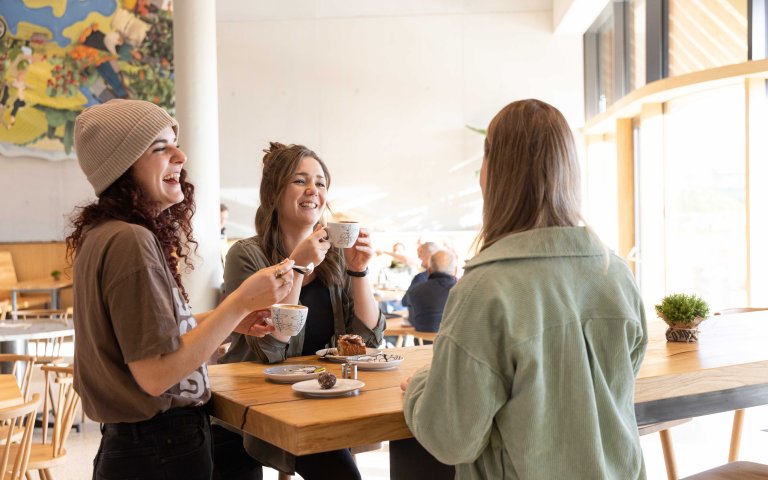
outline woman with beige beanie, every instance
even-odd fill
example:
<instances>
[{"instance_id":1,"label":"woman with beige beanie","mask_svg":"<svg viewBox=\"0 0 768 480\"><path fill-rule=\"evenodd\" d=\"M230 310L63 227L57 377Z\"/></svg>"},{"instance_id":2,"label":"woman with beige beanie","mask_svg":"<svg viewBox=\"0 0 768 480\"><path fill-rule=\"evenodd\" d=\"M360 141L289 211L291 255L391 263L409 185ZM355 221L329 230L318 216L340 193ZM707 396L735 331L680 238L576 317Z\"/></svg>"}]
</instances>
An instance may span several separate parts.
<instances>
[{"instance_id":1,"label":"woman with beige beanie","mask_svg":"<svg viewBox=\"0 0 768 480\"><path fill-rule=\"evenodd\" d=\"M261 337L273 330L257 312L279 301L291 291L293 281L292 260L257 271L214 310L193 316L179 271L182 263L191 268L190 254L196 243L192 235L191 218L195 209L193 185L186 180L185 155L177 146L178 124L169 114L152 103L134 100L114 100L86 109L75 119L75 146L79 163L99 199L75 211L67 244L69 259L74 258L74 308L77 313L75 355L75 387L81 397L86 415L102 424L102 441L94 463L93 478L160 478L210 479L212 474L212 449L209 419L203 408L211 394L205 361L232 331Z\"/></svg>"}]
</instances>

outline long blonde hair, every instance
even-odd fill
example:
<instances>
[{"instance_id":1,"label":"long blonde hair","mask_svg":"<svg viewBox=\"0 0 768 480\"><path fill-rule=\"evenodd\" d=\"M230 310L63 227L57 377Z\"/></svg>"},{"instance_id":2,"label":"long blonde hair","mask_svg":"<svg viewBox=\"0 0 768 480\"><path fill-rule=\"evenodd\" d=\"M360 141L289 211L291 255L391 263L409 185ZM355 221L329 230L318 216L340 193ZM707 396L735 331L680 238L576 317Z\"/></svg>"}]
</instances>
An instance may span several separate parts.
<instances>
[{"instance_id":1,"label":"long blonde hair","mask_svg":"<svg viewBox=\"0 0 768 480\"><path fill-rule=\"evenodd\" d=\"M572 132L561 112L547 103L533 99L515 101L503 108L490 122L485 142L484 163L486 183L484 190L483 223L477 241L480 250L485 249L506 235L538 228L557 226L577 226L581 220L579 167Z\"/></svg>"}]
</instances>

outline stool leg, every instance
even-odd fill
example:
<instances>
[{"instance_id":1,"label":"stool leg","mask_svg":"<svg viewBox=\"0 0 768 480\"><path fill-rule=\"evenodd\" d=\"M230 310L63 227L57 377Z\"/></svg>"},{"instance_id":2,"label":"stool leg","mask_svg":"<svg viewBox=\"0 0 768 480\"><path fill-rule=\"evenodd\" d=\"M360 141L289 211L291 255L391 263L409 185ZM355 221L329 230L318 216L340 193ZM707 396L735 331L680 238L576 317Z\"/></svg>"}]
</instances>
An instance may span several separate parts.
<instances>
[{"instance_id":1,"label":"stool leg","mask_svg":"<svg viewBox=\"0 0 768 480\"><path fill-rule=\"evenodd\" d=\"M738 458L744 417L745 409L735 410L734 415L731 440L728 461L729 463L737 460Z\"/></svg>"},{"instance_id":2,"label":"stool leg","mask_svg":"<svg viewBox=\"0 0 768 480\"><path fill-rule=\"evenodd\" d=\"M659 431L667 474L668 480L677 480L677 474L670 432L667 429Z\"/></svg>"}]
</instances>

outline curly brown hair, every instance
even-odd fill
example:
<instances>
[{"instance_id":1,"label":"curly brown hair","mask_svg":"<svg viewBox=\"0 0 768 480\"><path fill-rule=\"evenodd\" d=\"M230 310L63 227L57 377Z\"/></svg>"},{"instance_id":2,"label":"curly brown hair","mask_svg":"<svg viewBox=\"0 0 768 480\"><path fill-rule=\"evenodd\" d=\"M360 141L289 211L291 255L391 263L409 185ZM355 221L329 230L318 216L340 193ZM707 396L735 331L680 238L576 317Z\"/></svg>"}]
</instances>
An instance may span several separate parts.
<instances>
[{"instance_id":1,"label":"curly brown hair","mask_svg":"<svg viewBox=\"0 0 768 480\"><path fill-rule=\"evenodd\" d=\"M331 184L330 172L325 164L315 152L302 145L286 145L276 142L270 142L270 147L264 150L262 177L260 187L260 203L255 216L255 226L258 236L258 242L263 251L272 263L277 263L288 257L291 252L286 251L279 221L277 207L280 198L301 161L305 157L310 157L316 160L322 168L328 189ZM338 285L343 283L344 259L340 249L331 247L322 263L316 267L315 271L326 285ZM325 221L321 218L319 224L324 225Z\"/></svg>"},{"instance_id":2,"label":"curly brown hair","mask_svg":"<svg viewBox=\"0 0 768 480\"><path fill-rule=\"evenodd\" d=\"M182 169L179 180L184 197L182 201L156 215L156 207L133 178L131 168L103 192L96 201L88 205L76 208L71 217L72 232L66 239L68 261L71 267L75 255L89 229L110 220L118 220L145 227L155 235L161 244L166 263L170 269L179 288L188 303L189 299L182 283L179 268L180 260L184 263L188 272L194 268L189 256L197 247L197 243L193 237L191 219L195 211L194 185L186 181L187 171Z\"/></svg>"}]
</instances>

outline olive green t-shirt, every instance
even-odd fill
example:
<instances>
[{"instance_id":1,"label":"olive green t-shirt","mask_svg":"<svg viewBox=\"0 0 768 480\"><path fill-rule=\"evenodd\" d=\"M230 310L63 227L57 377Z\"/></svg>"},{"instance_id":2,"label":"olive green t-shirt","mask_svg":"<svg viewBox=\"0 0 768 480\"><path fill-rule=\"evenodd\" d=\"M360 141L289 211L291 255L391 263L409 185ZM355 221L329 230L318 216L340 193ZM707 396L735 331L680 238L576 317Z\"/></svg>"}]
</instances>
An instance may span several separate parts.
<instances>
[{"instance_id":1,"label":"olive green t-shirt","mask_svg":"<svg viewBox=\"0 0 768 480\"><path fill-rule=\"evenodd\" d=\"M180 336L196 326L195 319L183 298L165 261L158 239L144 227L119 221L109 221L87 231L74 261L75 371L74 386L81 397L84 410L89 417L102 423L135 422L145 420L171 408L203 405L211 397L206 365L202 364L181 381L157 397L149 395L136 382L128 367L128 363L153 356L171 353L180 347Z\"/></svg>"}]
</instances>

